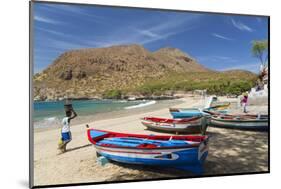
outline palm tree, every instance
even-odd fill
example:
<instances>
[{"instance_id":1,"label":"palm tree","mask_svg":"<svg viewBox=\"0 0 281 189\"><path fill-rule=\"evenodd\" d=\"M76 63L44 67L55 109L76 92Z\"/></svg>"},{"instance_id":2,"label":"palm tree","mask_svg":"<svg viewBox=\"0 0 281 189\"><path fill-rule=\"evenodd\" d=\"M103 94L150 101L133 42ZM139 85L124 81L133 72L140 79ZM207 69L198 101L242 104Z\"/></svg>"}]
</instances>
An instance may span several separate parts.
<instances>
[{"instance_id":1,"label":"palm tree","mask_svg":"<svg viewBox=\"0 0 281 189\"><path fill-rule=\"evenodd\" d=\"M252 52L253 56L257 57L260 61L262 66L260 72L258 76L259 80L258 82L262 83L264 78L267 74L267 70L266 70L268 59L268 40L261 40L257 41L253 41Z\"/></svg>"},{"instance_id":2,"label":"palm tree","mask_svg":"<svg viewBox=\"0 0 281 189\"><path fill-rule=\"evenodd\" d=\"M268 60L268 40L257 40L252 42L253 46L252 47L252 52L253 56L257 57L261 62L261 64L264 68L265 67Z\"/></svg>"}]
</instances>

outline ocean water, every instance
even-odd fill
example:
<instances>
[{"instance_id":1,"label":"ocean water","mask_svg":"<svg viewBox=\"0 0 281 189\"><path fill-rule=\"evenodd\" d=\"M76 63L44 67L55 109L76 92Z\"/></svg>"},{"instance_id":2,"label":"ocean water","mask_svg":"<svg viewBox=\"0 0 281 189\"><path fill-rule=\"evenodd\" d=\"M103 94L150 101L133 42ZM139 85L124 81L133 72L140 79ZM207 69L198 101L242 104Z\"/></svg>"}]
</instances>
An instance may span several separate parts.
<instances>
[{"instance_id":1,"label":"ocean water","mask_svg":"<svg viewBox=\"0 0 281 189\"><path fill-rule=\"evenodd\" d=\"M121 110L135 108L139 108L151 105L157 103L153 101L136 101L114 100L74 100L72 103L74 109L80 117L85 117L99 114L100 113L106 113ZM62 119L65 115L64 106L64 101L55 101L53 102L34 102L34 107L33 120L35 128L49 127L51 125L59 125Z\"/></svg>"}]
</instances>

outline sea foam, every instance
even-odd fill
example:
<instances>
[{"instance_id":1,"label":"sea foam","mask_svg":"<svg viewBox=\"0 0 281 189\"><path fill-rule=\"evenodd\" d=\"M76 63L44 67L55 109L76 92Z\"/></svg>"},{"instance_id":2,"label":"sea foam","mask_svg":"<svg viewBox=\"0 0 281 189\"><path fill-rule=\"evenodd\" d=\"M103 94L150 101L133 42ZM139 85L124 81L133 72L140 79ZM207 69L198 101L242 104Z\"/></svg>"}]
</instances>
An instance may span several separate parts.
<instances>
[{"instance_id":1,"label":"sea foam","mask_svg":"<svg viewBox=\"0 0 281 189\"><path fill-rule=\"evenodd\" d=\"M152 101L150 101L146 102L131 106L125 107L125 109L130 109L139 108L151 105L155 104L157 102L154 100Z\"/></svg>"},{"instance_id":2,"label":"sea foam","mask_svg":"<svg viewBox=\"0 0 281 189\"><path fill-rule=\"evenodd\" d=\"M40 121L34 122L34 127L37 128L46 128L60 125L61 121L62 120L57 117L47 117L49 118L44 118L44 119Z\"/></svg>"}]
</instances>

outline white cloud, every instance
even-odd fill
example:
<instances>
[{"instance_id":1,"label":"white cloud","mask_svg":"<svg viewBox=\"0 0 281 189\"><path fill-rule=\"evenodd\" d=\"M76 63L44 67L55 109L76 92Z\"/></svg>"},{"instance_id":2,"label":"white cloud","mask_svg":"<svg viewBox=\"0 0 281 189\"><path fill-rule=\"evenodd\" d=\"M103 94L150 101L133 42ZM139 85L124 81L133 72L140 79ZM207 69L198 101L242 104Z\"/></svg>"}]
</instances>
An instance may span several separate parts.
<instances>
[{"instance_id":1,"label":"white cloud","mask_svg":"<svg viewBox=\"0 0 281 189\"><path fill-rule=\"evenodd\" d=\"M78 16L83 16L83 19L91 20L91 21L105 24L105 18L101 16L96 15L92 13L90 13L85 9L78 7L80 6L66 5L54 5L50 4L46 5L45 3L44 7L46 10L60 14L64 14L74 16L80 15Z\"/></svg>"},{"instance_id":2,"label":"white cloud","mask_svg":"<svg viewBox=\"0 0 281 189\"><path fill-rule=\"evenodd\" d=\"M157 22L159 23L155 24L152 24L152 25L149 30L151 31L158 32L162 32L168 30L174 29L185 24L188 24L193 23L193 22L203 16L199 15L192 15L190 16L178 16L168 17L167 19L163 18L163 19L160 23L158 19Z\"/></svg>"},{"instance_id":3,"label":"white cloud","mask_svg":"<svg viewBox=\"0 0 281 189\"><path fill-rule=\"evenodd\" d=\"M231 41L234 39L221 35L216 33L212 33L212 37L213 36L217 38L225 40Z\"/></svg>"},{"instance_id":4,"label":"white cloud","mask_svg":"<svg viewBox=\"0 0 281 189\"><path fill-rule=\"evenodd\" d=\"M56 35L60 38L55 38L52 36L46 36L45 39L49 42L44 44L45 48L63 52L72 49L89 48L106 47L114 45L131 44L142 44L142 45L169 38L174 35L190 30L194 28L194 22L198 17L189 17L176 15L171 17L171 16L167 19L158 18L153 20L146 20L142 23L138 22L128 23L127 27L122 26L116 27L115 31L110 31L109 33L105 33L104 36L83 36L83 38L73 35L68 35L58 31L53 30L40 27L35 28L48 34Z\"/></svg>"},{"instance_id":5,"label":"white cloud","mask_svg":"<svg viewBox=\"0 0 281 189\"><path fill-rule=\"evenodd\" d=\"M135 29L135 31L142 35L153 38L155 38L159 37L159 34L156 33L148 30L145 30Z\"/></svg>"},{"instance_id":6,"label":"white cloud","mask_svg":"<svg viewBox=\"0 0 281 189\"><path fill-rule=\"evenodd\" d=\"M242 31L244 31L253 32L254 30L248 26L241 22L237 21L236 21L233 19L231 19L231 21L234 27Z\"/></svg>"},{"instance_id":7,"label":"white cloud","mask_svg":"<svg viewBox=\"0 0 281 189\"><path fill-rule=\"evenodd\" d=\"M54 20L49 18L37 15L35 15L34 18L35 21L37 21L50 24L59 24L60 22Z\"/></svg>"},{"instance_id":8,"label":"white cloud","mask_svg":"<svg viewBox=\"0 0 281 189\"><path fill-rule=\"evenodd\" d=\"M161 22L159 19L155 20L149 20L144 23L140 23L136 22L136 23L129 24L128 23L129 27L122 27L118 28L104 39L99 38L99 40L94 42L99 45L97 46L102 47L124 44L130 44L134 43L141 44L146 44L165 39L183 32L190 30L194 28L193 22L201 16L176 16L170 17L167 19L161 19ZM185 25L184 29L180 28Z\"/></svg>"},{"instance_id":9,"label":"white cloud","mask_svg":"<svg viewBox=\"0 0 281 189\"><path fill-rule=\"evenodd\" d=\"M51 34L61 37L61 39L57 40L53 39L53 41L58 41L58 46L54 46L55 49L62 48L70 49L71 46L77 48L82 47L86 48L91 47L105 47L114 45L131 44L137 43L142 45L165 39L175 35L192 29L195 27L194 24L197 19L203 17L202 15L196 14L189 16L182 14L174 14L176 15L165 16L165 18L161 17L155 17L151 19L147 20L140 20L140 22L135 21L127 24L125 27L122 25L118 26L117 24L114 31L110 31L106 32L103 36L83 36L82 40L80 36L72 36L56 31L48 29L42 28L36 28L42 31ZM88 16L88 19L95 20L94 17L96 17L96 20L105 19L104 17L97 16L89 12L85 9L78 7L71 6L67 5L55 5L57 6L49 5L45 5L45 8L50 9L59 13L70 13L74 14L83 15L83 19ZM48 18L42 17L37 16L35 19L42 22L54 24L58 22ZM56 42L48 44L50 48L52 44L56 44ZM66 47L68 43L70 47ZM183 30L182 26L185 26ZM71 42L68 40L71 39Z\"/></svg>"},{"instance_id":10,"label":"white cloud","mask_svg":"<svg viewBox=\"0 0 281 189\"><path fill-rule=\"evenodd\" d=\"M52 38L48 39L48 44L45 45L50 48L64 51L69 50L82 48L86 48L88 46L83 44L82 44L79 42L73 42L61 40L51 39Z\"/></svg>"},{"instance_id":11,"label":"white cloud","mask_svg":"<svg viewBox=\"0 0 281 189\"><path fill-rule=\"evenodd\" d=\"M35 29L40 30L44 32L45 32L56 35L62 36L66 35L64 33L55 31L53 30L47 29L40 27L36 26Z\"/></svg>"}]
</instances>

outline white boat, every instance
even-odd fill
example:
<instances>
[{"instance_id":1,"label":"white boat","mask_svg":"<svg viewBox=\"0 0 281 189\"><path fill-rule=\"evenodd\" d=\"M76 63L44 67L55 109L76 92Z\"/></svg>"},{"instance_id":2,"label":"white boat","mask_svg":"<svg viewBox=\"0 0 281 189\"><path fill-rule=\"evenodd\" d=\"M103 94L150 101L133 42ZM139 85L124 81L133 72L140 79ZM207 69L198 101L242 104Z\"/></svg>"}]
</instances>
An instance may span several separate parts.
<instances>
[{"instance_id":1,"label":"white boat","mask_svg":"<svg viewBox=\"0 0 281 189\"><path fill-rule=\"evenodd\" d=\"M149 129L157 130L162 131L180 132L193 133L191 134L201 133L205 133L206 129L206 124L204 124L204 120L205 118L201 116L197 117L195 117L180 119L170 119L154 117L143 117L141 123Z\"/></svg>"}]
</instances>

